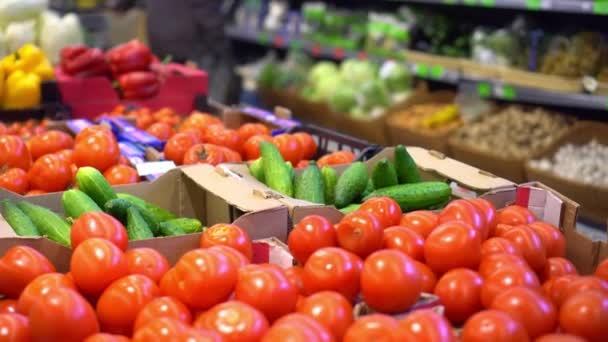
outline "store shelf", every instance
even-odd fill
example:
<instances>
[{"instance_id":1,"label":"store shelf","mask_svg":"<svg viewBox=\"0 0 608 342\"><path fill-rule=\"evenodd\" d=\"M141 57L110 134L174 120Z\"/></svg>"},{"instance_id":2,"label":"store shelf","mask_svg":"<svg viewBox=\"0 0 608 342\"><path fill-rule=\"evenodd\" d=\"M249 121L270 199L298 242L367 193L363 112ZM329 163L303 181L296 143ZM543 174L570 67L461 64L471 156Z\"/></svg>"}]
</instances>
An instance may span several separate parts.
<instances>
[{"instance_id":1,"label":"store shelf","mask_svg":"<svg viewBox=\"0 0 608 342\"><path fill-rule=\"evenodd\" d=\"M512 0L393 0L404 3L437 4L455 6L465 6L491 8L497 8L514 9L536 11L558 12L580 14L603 15L608 15L608 1L604 0Z\"/></svg>"}]
</instances>

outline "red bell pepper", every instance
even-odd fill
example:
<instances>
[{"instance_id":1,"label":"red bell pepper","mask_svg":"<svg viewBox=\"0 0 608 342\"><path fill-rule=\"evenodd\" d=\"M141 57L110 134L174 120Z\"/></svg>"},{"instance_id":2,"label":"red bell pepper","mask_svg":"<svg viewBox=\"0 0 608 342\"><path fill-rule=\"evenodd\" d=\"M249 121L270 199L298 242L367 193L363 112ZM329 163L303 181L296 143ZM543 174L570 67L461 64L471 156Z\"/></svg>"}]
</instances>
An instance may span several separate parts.
<instances>
[{"instance_id":1,"label":"red bell pepper","mask_svg":"<svg viewBox=\"0 0 608 342\"><path fill-rule=\"evenodd\" d=\"M73 47L67 47L61 50L61 66L63 71L67 74L82 78L96 76L107 75L108 71L108 67L102 51L96 48L89 48L82 46L75 46Z\"/></svg>"},{"instance_id":2,"label":"red bell pepper","mask_svg":"<svg viewBox=\"0 0 608 342\"><path fill-rule=\"evenodd\" d=\"M117 46L106 52L106 58L110 66L112 73L117 77L122 74L134 71L144 71L148 70L153 57L152 53L148 47L142 43L136 40L132 40L130 42Z\"/></svg>"},{"instance_id":3,"label":"red bell pepper","mask_svg":"<svg viewBox=\"0 0 608 342\"><path fill-rule=\"evenodd\" d=\"M157 94L160 88L160 83L156 74L152 72L144 71L135 71L123 74L117 79L120 88L125 99L138 99L151 97Z\"/></svg>"}]
</instances>

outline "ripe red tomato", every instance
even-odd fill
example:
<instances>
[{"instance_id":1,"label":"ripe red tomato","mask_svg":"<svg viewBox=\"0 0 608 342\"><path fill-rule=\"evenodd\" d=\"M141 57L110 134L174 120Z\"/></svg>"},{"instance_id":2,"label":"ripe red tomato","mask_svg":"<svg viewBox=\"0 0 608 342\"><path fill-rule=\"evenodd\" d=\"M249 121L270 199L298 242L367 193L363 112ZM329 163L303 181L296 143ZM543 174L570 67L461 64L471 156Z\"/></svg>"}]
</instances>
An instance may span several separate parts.
<instances>
[{"instance_id":1,"label":"ripe red tomato","mask_svg":"<svg viewBox=\"0 0 608 342\"><path fill-rule=\"evenodd\" d=\"M551 257L553 258L548 258L541 276L542 281L544 282L552 278L559 277L565 275L577 275L578 273L574 265L568 260L564 258L558 257Z\"/></svg>"},{"instance_id":2,"label":"ripe red tomato","mask_svg":"<svg viewBox=\"0 0 608 342\"><path fill-rule=\"evenodd\" d=\"M402 332L405 338L404 341L446 342L456 342L457 340L452 331L452 327L448 321L441 315L429 309L425 309L423 310L417 310L407 315L404 319L399 322L399 328Z\"/></svg>"},{"instance_id":3,"label":"ripe red tomato","mask_svg":"<svg viewBox=\"0 0 608 342\"><path fill-rule=\"evenodd\" d=\"M527 208L522 207L517 205L511 205L498 211L497 216L497 224L505 224L513 226L529 224L535 221L536 219L535 215Z\"/></svg>"},{"instance_id":4,"label":"ripe red tomato","mask_svg":"<svg viewBox=\"0 0 608 342\"><path fill-rule=\"evenodd\" d=\"M298 139L292 135L288 134L281 134L273 137L273 142L283 157L284 160L289 161L294 165L297 165L300 160L303 159L303 150L301 145Z\"/></svg>"},{"instance_id":5,"label":"ripe red tomato","mask_svg":"<svg viewBox=\"0 0 608 342\"><path fill-rule=\"evenodd\" d=\"M501 237L508 231L514 228L515 226L504 224L497 224L494 231L494 236L497 237Z\"/></svg>"},{"instance_id":6,"label":"ripe red tomato","mask_svg":"<svg viewBox=\"0 0 608 342\"><path fill-rule=\"evenodd\" d=\"M527 287L536 291L540 290L540 285L537 276L532 270L522 267L515 266L511 267L506 267L497 269L488 276L484 278L484 282L481 291L481 300L484 307L489 308L491 307L496 297L511 288L518 287Z\"/></svg>"},{"instance_id":7,"label":"ripe red tomato","mask_svg":"<svg viewBox=\"0 0 608 342\"><path fill-rule=\"evenodd\" d=\"M175 133L171 126L167 123L163 122L157 122L147 127L146 132L157 138L162 141L166 141Z\"/></svg>"},{"instance_id":8,"label":"ripe red tomato","mask_svg":"<svg viewBox=\"0 0 608 342\"><path fill-rule=\"evenodd\" d=\"M497 223L497 214L495 206L490 202L482 198L475 198L467 200L474 205L485 219L487 227L488 233L488 237L493 237L494 229Z\"/></svg>"},{"instance_id":9,"label":"ripe red tomato","mask_svg":"<svg viewBox=\"0 0 608 342\"><path fill-rule=\"evenodd\" d=\"M204 133L208 126L215 125L223 125L222 121L218 118L206 113L203 113L196 111L187 116L180 125L180 131L187 128L195 128L199 130Z\"/></svg>"},{"instance_id":10,"label":"ripe red tomato","mask_svg":"<svg viewBox=\"0 0 608 342\"><path fill-rule=\"evenodd\" d=\"M548 333L555 331L557 320L557 312L552 302L537 291L526 287L513 287L504 291L496 296L489 308L505 312L523 324L530 338L535 338Z\"/></svg>"},{"instance_id":11,"label":"ripe red tomato","mask_svg":"<svg viewBox=\"0 0 608 342\"><path fill-rule=\"evenodd\" d=\"M357 342L380 341L392 342L405 341L404 338L403 333L399 327L399 322L390 316L381 314L369 314L371 315L366 315L356 321L349 327L344 336L343 342Z\"/></svg>"},{"instance_id":12,"label":"ripe red tomato","mask_svg":"<svg viewBox=\"0 0 608 342\"><path fill-rule=\"evenodd\" d=\"M186 324L190 324L192 321L192 316L190 310L182 303L178 300L172 297L164 296L166 297L160 297L153 299L144 306L142 308L137 315L134 324L134 331L136 331L143 327L151 321L157 318L163 317L177 320Z\"/></svg>"},{"instance_id":13,"label":"ripe red tomato","mask_svg":"<svg viewBox=\"0 0 608 342\"><path fill-rule=\"evenodd\" d=\"M50 289L60 287L70 288L74 290L77 290L75 285L72 279L60 273L47 273L39 276L32 280L24 289L19 298L17 307L20 314L28 315L32 305L42 297L48 293Z\"/></svg>"},{"instance_id":14,"label":"ripe red tomato","mask_svg":"<svg viewBox=\"0 0 608 342\"><path fill-rule=\"evenodd\" d=\"M525 225L521 225L513 228L502 235L502 236L515 244L522 253L523 257L532 269L538 272L542 271L546 262L546 255L543 241L539 235L531 228Z\"/></svg>"},{"instance_id":15,"label":"ripe red tomato","mask_svg":"<svg viewBox=\"0 0 608 342\"><path fill-rule=\"evenodd\" d=\"M224 342L223 338L218 332L211 330L205 330L199 329L189 328L184 331L180 333L177 337L180 341L195 342Z\"/></svg>"},{"instance_id":16,"label":"ripe red tomato","mask_svg":"<svg viewBox=\"0 0 608 342\"><path fill-rule=\"evenodd\" d=\"M221 146L217 146L220 151L221 151L223 155L223 159L228 163L237 163L242 162L242 158L240 153L231 149L227 147Z\"/></svg>"},{"instance_id":17,"label":"ripe red tomato","mask_svg":"<svg viewBox=\"0 0 608 342\"><path fill-rule=\"evenodd\" d=\"M293 135L299 142L303 151L302 158L306 159L310 159L314 158L317 152L317 144L314 139L309 133L303 132L298 132L293 134Z\"/></svg>"},{"instance_id":18,"label":"ripe red tomato","mask_svg":"<svg viewBox=\"0 0 608 342\"><path fill-rule=\"evenodd\" d=\"M385 229L383 236L383 247L387 249L393 249L402 252L415 260L422 261L424 260L424 239L419 234L412 230L401 226L394 226Z\"/></svg>"},{"instance_id":19,"label":"ripe red tomato","mask_svg":"<svg viewBox=\"0 0 608 342\"><path fill-rule=\"evenodd\" d=\"M288 246L290 251L294 257L301 265L305 264L309 256L317 250L324 247L331 247L337 245L337 239L336 232L330 222L325 217L317 215L310 215L305 217L294 226L293 230L289 233L288 240Z\"/></svg>"},{"instance_id":20,"label":"ripe red tomato","mask_svg":"<svg viewBox=\"0 0 608 342\"><path fill-rule=\"evenodd\" d=\"M261 341L262 342L278 342L282 341L299 342L327 342L334 341L332 336L328 330L322 325L313 319L305 315L297 313L293 313L283 317L273 324Z\"/></svg>"},{"instance_id":21,"label":"ripe red tomato","mask_svg":"<svg viewBox=\"0 0 608 342\"><path fill-rule=\"evenodd\" d=\"M103 172L113 165L117 164L120 157L120 152L118 144L115 137L106 133L97 133L89 136L83 140L75 144L74 148L73 161L78 167L91 166Z\"/></svg>"},{"instance_id":22,"label":"ripe red tomato","mask_svg":"<svg viewBox=\"0 0 608 342\"><path fill-rule=\"evenodd\" d=\"M216 305L199 316L194 324L195 328L218 331L225 342L255 342L260 340L269 328L269 324L264 314L252 306L243 302L237 301L230 301Z\"/></svg>"},{"instance_id":23,"label":"ripe red tomato","mask_svg":"<svg viewBox=\"0 0 608 342\"><path fill-rule=\"evenodd\" d=\"M154 249L150 248L141 247L128 250L124 255L126 261L129 274L137 274L144 275L151 279L158 284L163 276L169 268L169 265L167 260L161 253Z\"/></svg>"},{"instance_id":24,"label":"ripe red tomato","mask_svg":"<svg viewBox=\"0 0 608 342\"><path fill-rule=\"evenodd\" d=\"M565 276L555 277L548 280L542 285L542 291L544 295L552 301L555 306L559 308L565 297L566 292L570 283L579 278L578 276L574 275L563 275Z\"/></svg>"},{"instance_id":25,"label":"ripe red tomato","mask_svg":"<svg viewBox=\"0 0 608 342\"><path fill-rule=\"evenodd\" d=\"M457 221L452 221L440 225L430 234L426 240L424 248L424 253L426 262L436 274L442 274L452 269L462 267L467 268L476 269L479 264L481 256L481 239L479 231L475 229L465 222Z\"/></svg>"},{"instance_id":26,"label":"ripe red tomato","mask_svg":"<svg viewBox=\"0 0 608 342\"><path fill-rule=\"evenodd\" d=\"M9 313L18 313L17 308L18 301L14 299L0 299L0 314Z\"/></svg>"},{"instance_id":27,"label":"ripe red tomato","mask_svg":"<svg viewBox=\"0 0 608 342\"><path fill-rule=\"evenodd\" d=\"M69 162L71 165L73 162L73 149L62 149L64 150L57 151L55 154Z\"/></svg>"},{"instance_id":28,"label":"ripe red tomato","mask_svg":"<svg viewBox=\"0 0 608 342\"><path fill-rule=\"evenodd\" d=\"M239 251L231 247L222 245L215 245L206 249L219 252L228 258L231 263L235 266L237 270L245 266L250 264L250 260L245 257L245 255Z\"/></svg>"},{"instance_id":29,"label":"ripe red tomato","mask_svg":"<svg viewBox=\"0 0 608 342\"><path fill-rule=\"evenodd\" d=\"M229 148L240 153L243 143L240 138L236 130L231 129L227 129L222 126L218 125L213 125L208 127L207 128L203 140L208 143L216 145L228 147Z\"/></svg>"},{"instance_id":30,"label":"ripe red tomato","mask_svg":"<svg viewBox=\"0 0 608 342\"><path fill-rule=\"evenodd\" d=\"M564 292L563 291L562 303L570 297L578 293L593 290L597 290L601 292L605 295L608 295L608 282L596 277L592 276L582 276L574 279L568 284Z\"/></svg>"},{"instance_id":31,"label":"ripe red tomato","mask_svg":"<svg viewBox=\"0 0 608 342\"><path fill-rule=\"evenodd\" d=\"M37 189L33 189L35 190L31 190L26 193L25 196L34 196L46 194L47 192L43 190Z\"/></svg>"},{"instance_id":32,"label":"ripe red tomato","mask_svg":"<svg viewBox=\"0 0 608 342\"><path fill-rule=\"evenodd\" d=\"M28 142L31 155L34 161L43 155L57 152L63 149L69 149L73 147L74 143L74 139L67 133L55 130L51 130L39 135L32 136L32 137Z\"/></svg>"},{"instance_id":33,"label":"ripe red tomato","mask_svg":"<svg viewBox=\"0 0 608 342\"><path fill-rule=\"evenodd\" d=\"M17 168L10 168L3 172L0 170L0 187L18 194L23 195L28 191L29 187L29 181L28 177L27 172L21 169Z\"/></svg>"},{"instance_id":34,"label":"ripe red tomato","mask_svg":"<svg viewBox=\"0 0 608 342\"><path fill-rule=\"evenodd\" d=\"M502 311L492 310L485 310L479 312L474 315L465 323L461 336L462 342L484 342L489 341L522 342L530 340L522 323Z\"/></svg>"},{"instance_id":35,"label":"ripe red tomato","mask_svg":"<svg viewBox=\"0 0 608 342\"><path fill-rule=\"evenodd\" d=\"M359 293L360 285L360 275L363 263L358 256L343 249L334 247L326 247L318 250L309 257L304 267L304 275L303 273L304 286L308 294L312 294L324 290L335 291L343 295L352 302Z\"/></svg>"},{"instance_id":36,"label":"ripe red tomato","mask_svg":"<svg viewBox=\"0 0 608 342\"><path fill-rule=\"evenodd\" d=\"M92 212L94 211L84 213L73 222L70 234L71 240L71 246L74 251L82 242L90 238L100 238L105 239L113 243L120 249L124 251L128 248L128 234L123 224L112 216L102 212Z\"/></svg>"},{"instance_id":37,"label":"ripe red tomato","mask_svg":"<svg viewBox=\"0 0 608 342\"><path fill-rule=\"evenodd\" d=\"M477 209L477 207L467 200L459 199L451 202L443 209L439 215L439 224L454 221L461 221L467 223L477 230L479 231L481 240L485 240L488 236L489 229L488 231L485 215Z\"/></svg>"},{"instance_id":38,"label":"ripe red tomato","mask_svg":"<svg viewBox=\"0 0 608 342\"><path fill-rule=\"evenodd\" d=\"M304 273L304 268L301 266L293 266L288 268L284 269L284 272L288 279L298 290L299 294L303 295L307 292L305 290L303 277Z\"/></svg>"},{"instance_id":39,"label":"ripe red tomato","mask_svg":"<svg viewBox=\"0 0 608 342\"><path fill-rule=\"evenodd\" d=\"M128 342L132 341L128 338L124 336L120 335L115 335L104 333L98 333L89 336L82 342Z\"/></svg>"},{"instance_id":40,"label":"ripe red tomato","mask_svg":"<svg viewBox=\"0 0 608 342\"><path fill-rule=\"evenodd\" d=\"M602 279L606 281L608 281L608 259L604 259L604 260L600 262L596 269L594 273L595 276Z\"/></svg>"},{"instance_id":41,"label":"ripe red tomato","mask_svg":"<svg viewBox=\"0 0 608 342\"><path fill-rule=\"evenodd\" d=\"M352 323L354 319L353 314L353 308L349 301L341 294L333 291L321 291L303 299L298 306L297 311L311 317L321 324L331 332L336 341L341 341L347 329Z\"/></svg>"},{"instance_id":42,"label":"ripe red tomato","mask_svg":"<svg viewBox=\"0 0 608 342\"><path fill-rule=\"evenodd\" d=\"M468 269L461 268L454 269L446 273L440 278L435 287L434 292L439 298L442 304L445 308L445 315L452 323L457 324L463 323L471 316L482 309L481 296L481 291L483 284L483 280L477 272Z\"/></svg>"},{"instance_id":43,"label":"ripe red tomato","mask_svg":"<svg viewBox=\"0 0 608 342\"><path fill-rule=\"evenodd\" d=\"M494 254L509 254L519 256L521 256L521 252L519 251L519 247L509 240L501 237L492 237L482 243L481 250L481 254L482 260L489 255Z\"/></svg>"},{"instance_id":44,"label":"ripe red tomato","mask_svg":"<svg viewBox=\"0 0 608 342\"><path fill-rule=\"evenodd\" d=\"M250 137L258 135L264 135L269 136L271 132L264 124L258 123L246 123L237 128L237 132L242 142L247 141Z\"/></svg>"},{"instance_id":45,"label":"ripe red tomato","mask_svg":"<svg viewBox=\"0 0 608 342\"><path fill-rule=\"evenodd\" d=\"M19 168L24 170L28 170L33 162L29 151L26 145L21 138L13 135L2 135L0 138L0 167L6 166L10 168Z\"/></svg>"},{"instance_id":46,"label":"ripe red tomato","mask_svg":"<svg viewBox=\"0 0 608 342\"><path fill-rule=\"evenodd\" d=\"M37 159L27 173L31 187L44 190L48 192L61 191L67 188L72 180L72 171L70 167L70 164L60 157L54 154L47 154Z\"/></svg>"},{"instance_id":47,"label":"ripe red tomato","mask_svg":"<svg viewBox=\"0 0 608 342\"><path fill-rule=\"evenodd\" d=\"M403 312L412 306L418 299L420 295L422 287L422 276L413 259L398 251L394 250L381 250L370 255L364 262L361 274L361 293L367 305L378 312L385 313L398 313Z\"/></svg>"},{"instance_id":48,"label":"ripe red tomato","mask_svg":"<svg viewBox=\"0 0 608 342\"><path fill-rule=\"evenodd\" d=\"M356 159L356 155L350 151L337 151L325 155L318 159L317 163L319 167L330 165L335 165L348 164L352 163Z\"/></svg>"},{"instance_id":49,"label":"ripe red tomato","mask_svg":"<svg viewBox=\"0 0 608 342\"><path fill-rule=\"evenodd\" d=\"M422 288L422 292L432 293L436 285L437 281L437 277L433 271L425 264L417 261L414 262L419 271L421 275Z\"/></svg>"},{"instance_id":50,"label":"ripe red tomato","mask_svg":"<svg viewBox=\"0 0 608 342\"><path fill-rule=\"evenodd\" d=\"M260 157L260 153L259 148L260 143L264 141L272 143L273 141L272 137L268 135L254 135L246 140L243 145L243 149L244 159L249 161L250 160L254 160Z\"/></svg>"},{"instance_id":51,"label":"ripe red tomato","mask_svg":"<svg viewBox=\"0 0 608 342\"><path fill-rule=\"evenodd\" d=\"M537 221L530 224L529 223L529 227L533 229L541 238L546 251L547 258L554 257L565 257L565 252L566 244L564 235L560 231L559 229L548 223Z\"/></svg>"},{"instance_id":52,"label":"ripe red tomato","mask_svg":"<svg viewBox=\"0 0 608 342\"><path fill-rule=\"evenodd\" d=\"M123 251L111 242L107 240L99 238L91 238L82 242L73 252L70 264L70 271L75 283L83 294L96 296L102 293L106 287L116 280L128 274L128 270L126 261ZM93 268L96 272L92 272Z\"/></svg>"},{"instance_id":53,"label":"ripe red tomato","mask_svg":"<svg viewBox=\"0 0 608 342\"><path fill-rule=\"evenodd\" d=\"M217 245L222 245L231 247L242 253L248 260L251 260L253 252L252 251L252 244L248 234L244 229L233 224L216 224L205 230L201 237L200 244L201 248L205 248Z\"/></svg>"},{"instance_id":54,"label":"ripe red tomato","mask_svg":"<svg viewBox=\"0 0 608 342\"><path fill-rule=\"evenodd\" d=\"M4 123L0 122L0 135L4 135L7 134L8 129Z\"/></svg>"},{"instance_id":55,"label":"ripe red tomato","mask_svg":"<svg viewBox=\"0 0 608 342\"><path fill-rule=\"evenodd\" d=\"M550 334L544 335L534 340L536 342L585 342L585 339L575 335L560 333L552 333L554 334Z\"/></svg>"},{"instance_id":56,"label":"ripe red tomato","mask_svg":"<svg viewBox=\"0 0 608 342\"><path fill-rule=\"evenodd\" d=\"M425 240L438 225L439 221L438 215L431 211L423 210L419 210L404 214L401 219L399 225L400 225L413 230L420 234Z\"/></svg>"},{"instance_id":57,"label":"ripe red tomato","mask_svg":"<svg viewBox=\"0 0 608 342\"><path fill-rule=\"evenodd\" d=\"M344 216L342 219L335 227L337 235L337 239L339 246L357 255L363 259L375 251L383 248L383 228L376 216L366 211L357 211Z\"/></svg>"},{"instance_id":58,"label":"ripe red tomato","mask_svg":"<svg viewBox=\"0 0 608 342\"><path fill-rule=\"evenodd\" d=\"M165 159L173 161L177 165L182 165L186 153L193 145L200 143L199 138L195 135L191 133L182 132L174 135L169 139L165 145L164 150L164 155Z\"/></svg>"},{"instance_id":59,"label":"ripe red tomato","mask_svg":"<svg viewBox=\"0 0 608 342\"><path fill-rule=\"evenodd\" d=\"M103 173L105 179L112 185L118 185L138 183L140 179L139 175L136 169L130 166L126 165L122 165L118 164L110 167Z\"/></svg>"},{"instance_id":60,"label":"ripe red tomato","mask_svg":"<svg viewBox=\"0 0 608 342\"><path fill-rule=\"evenodd\" d=\"M187 325L175 319L164 317L160 317L152 320L134 332L132 342L137 342L158 341L160 342L179 341L179 336L190 328Z\"/></svg>"},{"instance_id":61,"label":"ripe red tomato","mask_svg":"<svg viewBox=\"0 0 608 342\"><path fill-rule=\"evenodd\" d=\"M48 273L55 272L55 268L47 258L39 252L27 246L14 246L7 250L0 260L0 279L3 279L0 283L0 293L9 298L18 298L25 287L34 279L40 275Z\"/></svg>"},{"instance_id":62,"label":"ripe red tomato","mask_svg":"<svg viewBox=\"0 0 608 342\"><path fill-rule=\"evenodd\" d=\"M182 165L190 165L200 163L205 163L213 165L217 165L224 162L225 160L224 152L218 148L219 146L211 144L195 144L186 151L183 158Z\"/></svg>"},{"instance_id":63,"label":"ripe red tomato","mask_svg":"<svg viewBox=\"0 0 608 342\"><path fill-rule=\"evenodd\" d=\"M606 323L608 320L608 294L595 290L579 292L565 300L560 309L559 314L559 324L562 331L582 337L588 341L595 342L605 341L608 334L608 326Z\"/></svg>"},{"instance_id":64,"label":"ripe red tomato","mask_svg":"<svg viewBox=\"0 0 608 342\"><path fill-rule=\"evenodd\" d=\"M371 213L377 217L381 224L383 228L399 225L401 219L402 213L401 209L398 204L395 200L389 197L373 197L363 203L359 209L361 211L367 211Z\"/></svg>"},{"instance_id":65,"label":"ripe red tomato","mask_svg":"<svg viewBox=\"0 0 608 342\"><path fill-rule=\"evenodd\" d=\"M108 126L104 125L91 125L93 126L88 126L81 130L76 136L73 144L77 144L86 140L89 136L94 135L99 133L108 135L109 136L113 136L113 134L111 130Z\"/></svg>"},{"instance_id":66,"label":"ripe red tomato","mask_svg":"<svg viewBox=\"0 0 608 342\"><path fill-rule=\"evenodd\" d=\"M82 341L88 336L99 332L99 324L93 308L79 293L71 289L63 287L59 287L51 289L31 306L29 316L29 323L32 339L34 341Z\"/></svg>"},{"instance_id":67,"label":"ripe red tomato","mask_svg":"<svg viewBox=\"0 0 608 342\"><path fill-rule=\"evenodd\" d=\"M0 340L8 342L23 342L30 341L31 337L28 318L20 314L14 313L0 313Z\"/></svg>"},{"instance_id":68,"label":"ripe red tomato","mask_svg":"<svg viewBox=\"0 0 608 342\"><path fill-rule=\"evenodd\" d=\"M529 267L523 258L520 256L509 254L499 253L495 253L483 258L478 269L479 274L484 278L488 277L492 273L496 270L500 268L507 267L512 267L517 266L529 269Z\"/></svg>"}]
</instances>

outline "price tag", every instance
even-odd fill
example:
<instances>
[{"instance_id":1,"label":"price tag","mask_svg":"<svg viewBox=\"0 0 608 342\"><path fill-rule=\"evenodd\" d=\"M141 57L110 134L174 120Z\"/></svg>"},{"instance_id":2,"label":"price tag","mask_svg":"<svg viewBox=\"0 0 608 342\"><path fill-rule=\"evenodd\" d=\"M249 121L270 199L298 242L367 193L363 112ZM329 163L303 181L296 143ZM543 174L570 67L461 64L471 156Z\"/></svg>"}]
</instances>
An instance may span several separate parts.
<instances>
[{"instance_id":1,"label":"price tag","mask_svg":"<svg viewBox=\"0 0 608 342\"><path fill-rule=\"evenodd\" d=\"M415 74L422 78L428 78L430 70L428 66L425 64L421 64L421 63L415 65Z\"/></svg>"},{"instance_id":2,"label":"price tag","mask_svg":"<svg viewBox=\"0 0 608 342\"><path fill-rule=\"evenodd\" d=\"M443 76L445 72L444 68L442 66L436 65L434 66L432 66L430 72L430 77L434 79L441 79Z\"/></svg>"},{"instance_id":3,"label":"price tag","mask_svg":"<svg viewBox=\"0 0 608 342\"><path fill-rule=\"evenodd\" d=\"M257 37L258 42L262 44L266 45L270 43L270 37L268 33L266 32L260 32Z\"/></svg>"},{"instance_id":4,"label":"price tag","mask_svg":"<svg viewBox=\"0 0 608 342\"><path fill-rule=\"evenodd\" d=\"M151 162L146 162L135 165L137 171L140 176L145 176L157 174L162 174L167 172L177 167L176 166L173 161L155 161Z\"/></svg>"},{"instance_id":5,"label":"price tag","mask_svg":"<svg viewBox=\"0 0 608 342\"><path fill-rule=\"evenodd\" d=\"M479 82L477 86L478 95L483 98L487 98L491 96L492 94L492 88L490 84L486 82Z\"/></svg>"},{"instance_id":6,"label":"price tag","mask_svg":"<svg viewBox=\"0 0 608 342\"><path fill-rule=\"evenodd\" d=\"M600 15L608 15L608 0L596 0L593 4L593 8L592 10L593 14Z\"/></svg>"},{"instance_id":7,"label":"price tag","mask_svg":"<svg viewBox=\"0 0 608 342\"><path fill-rule=\"evenodd\" d=\"M481 5L487 7L494 7L495 5L495 0L481 0Z\"/></svg>"}]
</instances>

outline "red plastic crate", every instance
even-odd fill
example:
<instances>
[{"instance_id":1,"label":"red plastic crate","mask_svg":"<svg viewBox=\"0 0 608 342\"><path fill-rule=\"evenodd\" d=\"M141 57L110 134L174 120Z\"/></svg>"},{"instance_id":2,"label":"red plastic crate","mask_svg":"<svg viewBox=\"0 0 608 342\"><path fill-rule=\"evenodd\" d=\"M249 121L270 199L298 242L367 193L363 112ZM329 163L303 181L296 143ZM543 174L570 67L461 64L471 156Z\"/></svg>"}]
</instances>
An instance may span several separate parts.
<instances>
[{"instance_id":1,"label":"red plastic crate","mask_svg":"<svg viewBox=\"0 0 608 342\"><path fill-rule=\"evenodd\" d=\"M119 104L125 105L130 104L147 107L154 110L167 106L173 108L177 113L189 114L195 107L196 97L207 96L208 92L208 76L205 71L186 67L179 64L172 63L163 66L161 87L158 94L154 97L140 100L122 100L112 86L111 80L105 77L96 77L83 79L75 78L62 72L58 67L56 71L56 80L61 94L62 102L70 107L73 118L86 118L91 119L102 113L110 111Z\"/></svg>"}]
</instances>

